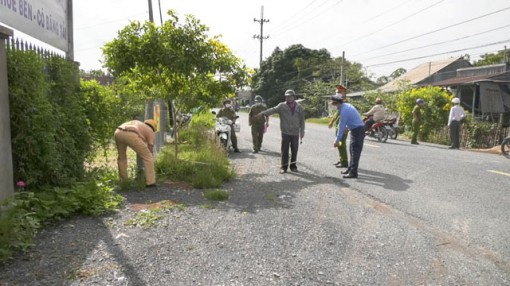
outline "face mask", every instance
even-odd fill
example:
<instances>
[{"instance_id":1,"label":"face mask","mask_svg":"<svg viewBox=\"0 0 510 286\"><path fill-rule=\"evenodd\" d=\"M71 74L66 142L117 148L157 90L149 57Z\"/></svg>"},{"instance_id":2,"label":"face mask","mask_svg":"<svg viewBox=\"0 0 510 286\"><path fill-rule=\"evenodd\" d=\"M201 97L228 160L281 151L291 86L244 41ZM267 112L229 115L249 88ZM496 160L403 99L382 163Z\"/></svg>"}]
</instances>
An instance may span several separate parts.
<instances>
[{"instance_id":1,"label":"face mask","mask_svg":"<svg viewBox=\"0 0 510 286\"><path fill-rule=\"evenodd\" d=\"M227 108L229 108L233 105L229 104L225 104L226 109Z\"/></svg>"}]
</instances>

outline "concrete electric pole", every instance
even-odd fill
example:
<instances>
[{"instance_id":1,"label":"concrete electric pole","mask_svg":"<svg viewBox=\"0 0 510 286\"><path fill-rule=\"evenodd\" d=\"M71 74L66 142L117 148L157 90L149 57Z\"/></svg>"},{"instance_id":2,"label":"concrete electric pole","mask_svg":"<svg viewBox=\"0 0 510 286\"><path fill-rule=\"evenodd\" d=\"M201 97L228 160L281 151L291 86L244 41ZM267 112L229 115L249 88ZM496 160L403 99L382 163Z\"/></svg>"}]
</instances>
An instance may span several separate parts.
<instances>
[{"instance_id":1,"label":"concrete electric pole","mask_svg":"<svg viewBox=\"0 0 510 286\"><path fill-rule=\"evenodd\" d=\"M264 37L263 32L263 24L269 22L269 19L264 19L264 6L261 6L261 18L259 19L254 18L254 22L259 22L260 24L260 35L254 35L253 38L255 39L259 39L260 41L260 52L259 69L261 66L263 55L263 40L269 38L269 36Z\"/></svg>"}]
</instances>

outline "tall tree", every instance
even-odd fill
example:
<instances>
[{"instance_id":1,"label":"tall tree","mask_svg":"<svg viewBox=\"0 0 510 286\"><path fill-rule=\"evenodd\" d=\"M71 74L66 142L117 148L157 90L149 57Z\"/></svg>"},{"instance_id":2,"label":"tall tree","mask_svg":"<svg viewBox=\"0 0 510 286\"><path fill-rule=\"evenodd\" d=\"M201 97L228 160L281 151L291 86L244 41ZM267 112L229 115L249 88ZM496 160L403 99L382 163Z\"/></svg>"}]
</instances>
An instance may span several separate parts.
<instances>
[{"instance_id":1,"label":"tall tree","mask_svg":"<svg viewBox=\"0 0 510 286\"><path fill-rule=\"evenodd\" d=\"M329 91L321 91L321 93L330 94L334 93L334 86L340 82L340 73L345 81L343 83L347 85L350 91L358 91L372 89L375 85L369 78L364 75L361 64L351 62L337 58L332 58L329 52L324 49L318 50L314 50L306 48L299 44L295 44L282 51L277 47L273 52L262 64L261 67L253 77L253 88L257 94L261 95L267 100L269 105L274 105L283 100L283 94L286 89L293 89L297 92L299 96L309 97L315 94L314 87L318 87L318 82L325 86L329 86Z\"/></svg>"},{"instance_id":2,"label":"tall tree","mask_svg":"<svg viewBox=\"0 0 510 286\"><path fill-rule=\"evenodd\" d=\"M496 64L501 64L510 61L510 51L505 50L501 50L496 53L487 53L483 55L480 56L481 59L477 61L474 61L474 66L480 66Z\"/></svg>"},{"instance_id":3,"label":"tall tree","mask_svg":"<svg viewBox=\"0 0 510 286\"><path fill-rule=\"evenodd\" d=\"M248 74L247 69L240 59L233 55L230 49L220 41L219 36L208 37L209 28L191 15L186 16L184 23L180 23L174 11L170 10L168 14L169 18L162 26L156 26L148 21L143 24L136 22L132 22L119 32L117 38L106 44L103 50L105 67L115 76L122 76L130 79L131 84L138 87L140 93L149 98L163 98L175 102L176 114L181 110L187 111L198 106L211 107L219 103L221 99L230 94L234 94L236 88L245 85Z\"/></svg>"}]
</instances>

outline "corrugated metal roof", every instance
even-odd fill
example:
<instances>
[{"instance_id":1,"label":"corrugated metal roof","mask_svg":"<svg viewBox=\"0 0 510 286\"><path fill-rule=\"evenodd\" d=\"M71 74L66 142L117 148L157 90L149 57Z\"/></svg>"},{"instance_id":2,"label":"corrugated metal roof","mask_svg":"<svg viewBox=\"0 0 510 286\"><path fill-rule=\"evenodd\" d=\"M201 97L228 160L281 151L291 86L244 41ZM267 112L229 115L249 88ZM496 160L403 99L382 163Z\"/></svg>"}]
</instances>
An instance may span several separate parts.
<instances>
[{"instance_id":1,"label":"corrugated metal roof","mask_svg":"<svg viewBox=\"0 0 510 286\"><path fill-rule=\"evenodd\" d=\"M478 82L490 81L491 82L510 82L510 71L496 74L469 76L452 78L447 80L435 83L433 85L438 86L442 86L463 85L467 85L472 84Z\"/></svg>"},{"instance_id":2,"label":"corrugated metal roof","mask_svg":"<svg viewBox=\"0 0 510 286\"><path fill-rule=\"evenodd\" d=\"M456 58L450 58L443 60L427 62L421 64L404 74L379 88L381 91L388 92L395 91L399 89L399 84L404 81L408 81L411 85L420 82L448 66L449 65L462 58L461 56Z\"/></svg>"}]
</instances>

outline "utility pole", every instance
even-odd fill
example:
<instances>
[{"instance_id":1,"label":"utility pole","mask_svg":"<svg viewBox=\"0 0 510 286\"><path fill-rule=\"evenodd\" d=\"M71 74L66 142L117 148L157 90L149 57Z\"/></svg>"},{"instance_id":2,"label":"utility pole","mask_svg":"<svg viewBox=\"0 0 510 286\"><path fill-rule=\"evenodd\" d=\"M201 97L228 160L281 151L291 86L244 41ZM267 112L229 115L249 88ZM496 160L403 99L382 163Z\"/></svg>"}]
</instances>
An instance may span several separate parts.
<instances>
[{"instance_id":1,"label":"utility pole","mask_svg":"<svg viewBox=\"0 0 510 286\"><path fill-rule=\"evenodd\" d=\"M163 25L162 13L161 6L161 0L158 0L159 10L161 25Z\"/></svg>"},{"instance_id":2,"label":"utility pole","mask_svg":"<svg viewBox=\"0 0 510 286\"><path fill-rule=\"evenodd\" d=\"M345 55L345 51L342 51L341 65L340 70L340 84L345 86L344 84L343 77L344 79L343 72L343 68Z\"/></svg>"},{"instance_id":3,"label":"utility pole","mask_svg":"<svg viewBox=\"0 0 510 286\"><path fill-rule=\"evenodd\" d=\"M153 16L152 1L153 0L148 0L149 12L149 20L152 22L154 22Z\"/></svg>"},{"instance_id":4,"label":"utility pole","mask_svg":"<svg viewBox=\"0 0 510 286\"><path fill-rule=\"evenodd\" d=\"M263 55L263 40L269 38L269 36L264 37L263 32L263 27L264 23L268 23L269 21L269 19L264 19L264 6L261 6L261 18L259 19L254 18L254 22L259 22L260 24L260 35L254 35L253 38L255 39L259 39L260 41L260 52L259 69L261 66Z\"/></svg>"}]
</instances>

